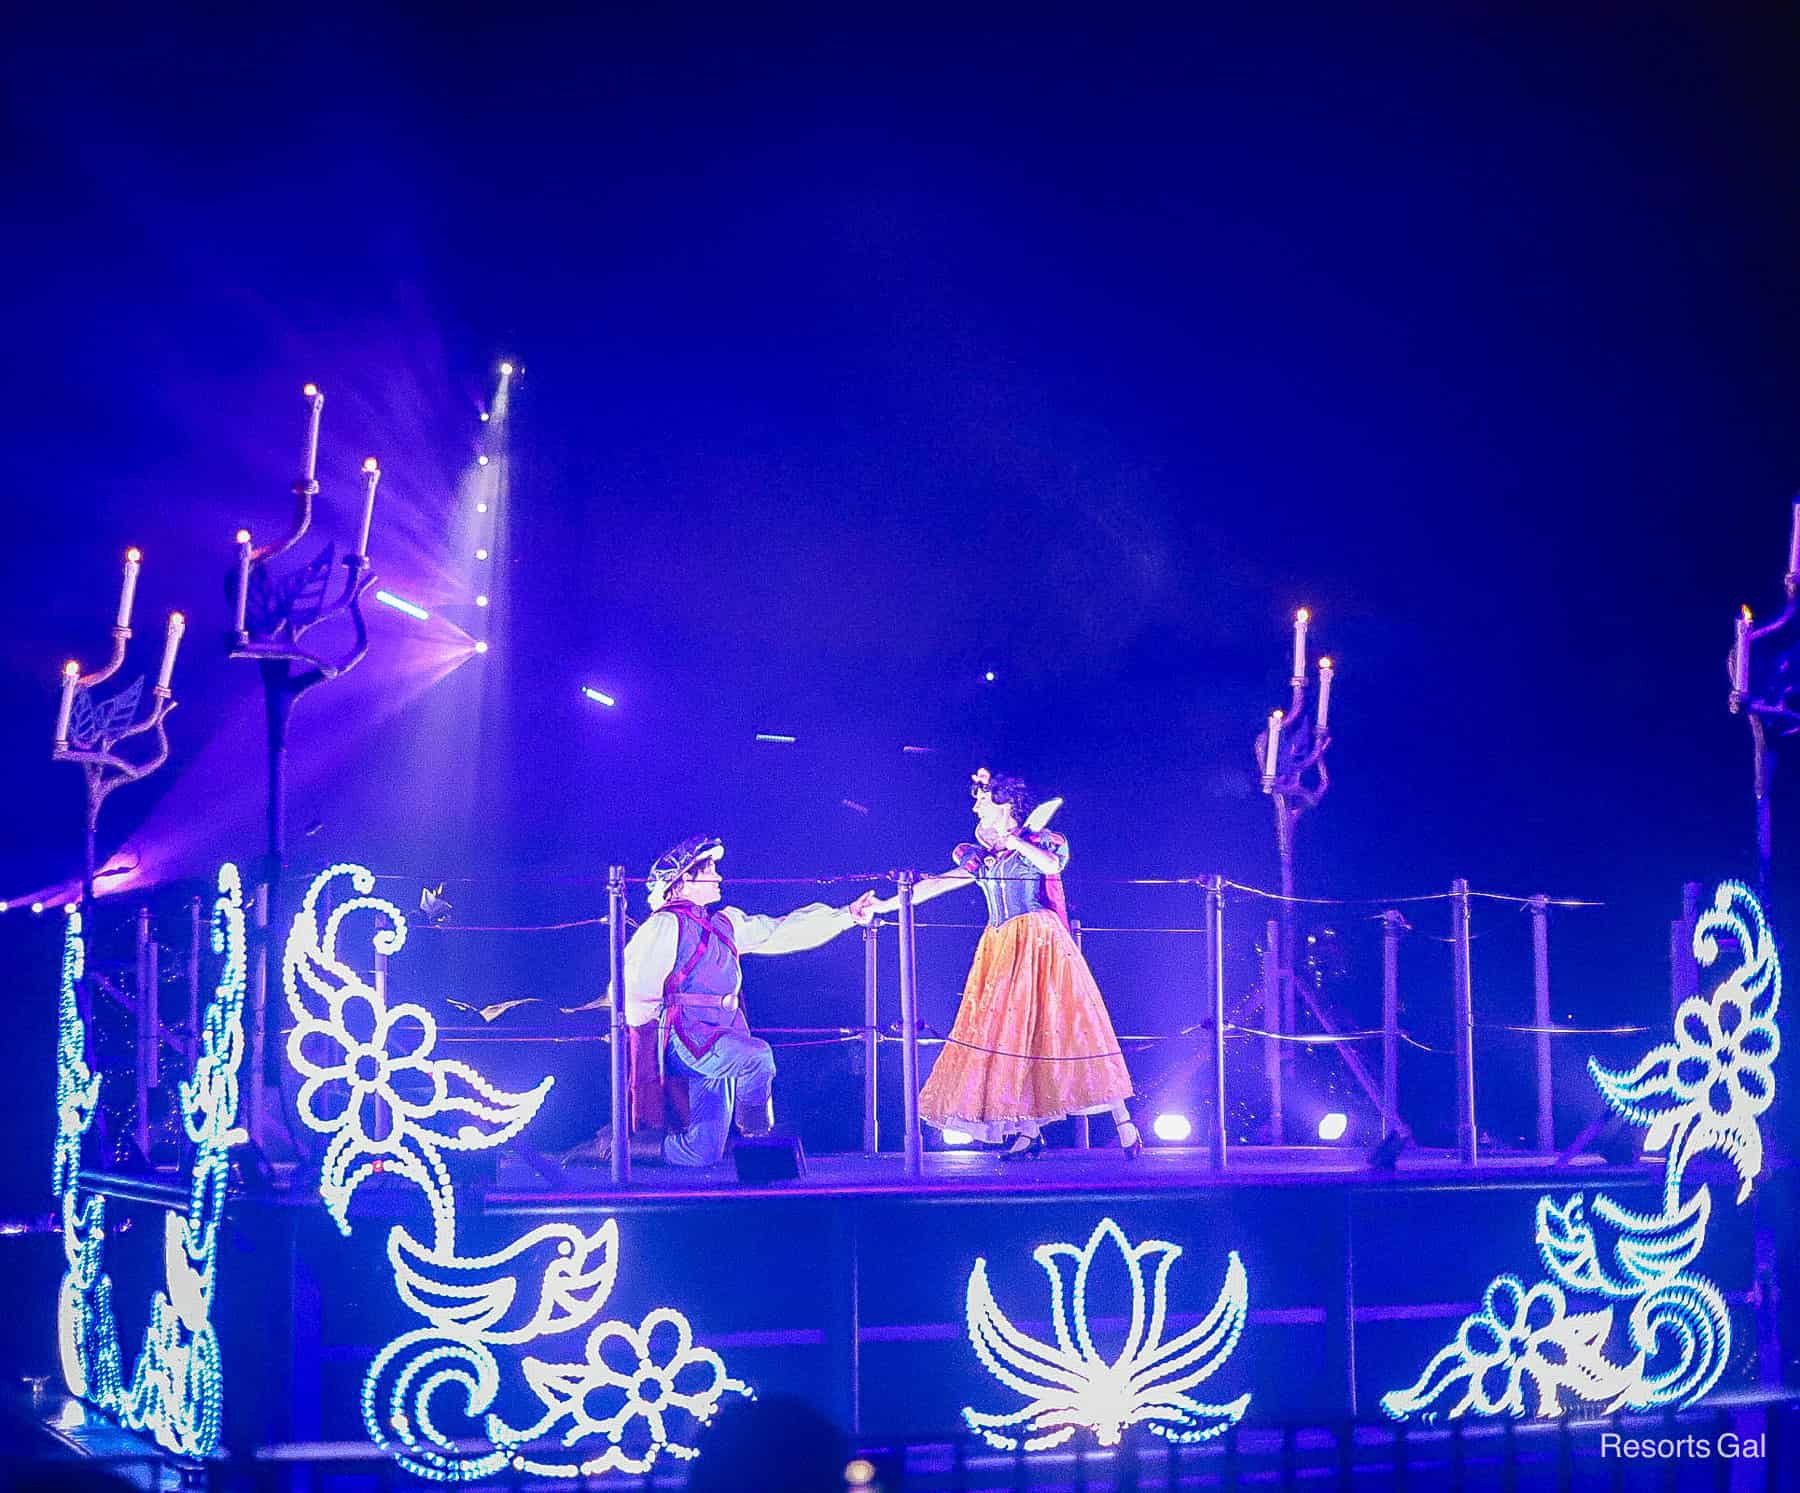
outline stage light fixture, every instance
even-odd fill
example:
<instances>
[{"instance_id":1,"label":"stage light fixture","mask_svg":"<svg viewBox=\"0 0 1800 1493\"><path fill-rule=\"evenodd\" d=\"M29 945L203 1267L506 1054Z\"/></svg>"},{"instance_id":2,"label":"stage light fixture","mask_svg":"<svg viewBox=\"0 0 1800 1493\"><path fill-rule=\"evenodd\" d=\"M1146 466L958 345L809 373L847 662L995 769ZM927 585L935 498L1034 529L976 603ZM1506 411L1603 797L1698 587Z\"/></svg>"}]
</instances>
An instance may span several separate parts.
<instances>
[{"instance_id":1,"label":"stage light fixture","mask_svg":"<svg viewBox=\"0 0 1800 1493\"><path fill-rule=\"evenodd\" d=\"M486 411L482 411L479 416L480 422L487 423L490 419L490 414Z\"/></svg>"},{"instance_id":2,"label":"stage light fixture","mask_svg":"<svg viewBox=\"0 0 1800 1493\"><path fill-rule=\"evenodd\" d=\"M488 512L488 505L485 501L477 502L476 508L477 514L484 514Z\"/></svg>"},{"instance_id":3,"label":"stage light fixture","mask_svg":"<svg viewBox=\"0 0 1800 1493\"><path fill-rule=\"evenodd\" d=\"M35 914L41 914L44 910L44 904L41 901L32 903L31 911Z\"/></svg>"},{"instance_id":4,"label":"stage light fixture","mask_svg":"<svg viewBox=\"0 0 1800 1493\"><path fill-rule=\"evenodd\" d=\"M1168 1112L1156 1115L1152 1125L1153 1134L1160 1140L1176 1143L1188 1141L1192 1134L1192 1124L1190 1118L1179 1113Z\"/></svg>"},{"instance_id":5,"label":"stage light fixture","mask_svg":"<svg viewBox=\"0 0 1800 1493\"><path fill-rule=\"evenodd\" d=\"M591 686L583 685L582 690L583 695L590 700L610 708L616 704L615 698Z\"/></svg>"},{"instance_id":6,"label":"stage light fixture","mask_svg":"<svg viewBox=\"0 0 1800 1493\"><path fill-rule=\"evenodd\" d=\"M787 744L792 744L796 742L797 738L791 735L772 733L756 733L754 740L759 742Z\"/></svg>"},{"instance_id":7,"label":"stage light fixture","mask_svg":"<svg viewBox=\"0 0 1800 1493\"><path fill-rule=\"evenodd\" d=\"M475 550L474 558L478 561L486 561L489 557L489 551L484 547Z\"/></svg>"},{"instance_id":8,"label":"stage light fixture","mask_svg":"<svg viewBox=\"0 0 1800 1493\"><path fill-rule=\"evenodd\" d=\"M985 672L984 676L985 682L992 683L996 681L996 673L991 670Z\"/></svg>"},{"instance_id":9,"label":"stage light fixture","mask_svg":"<svg viewBox=\"0 0 1800 1493\"><path fill-rule=\"evenodd\" d=\"M1334 1142L1343 1138L1347 1130L1348 1124L1347 1115L1341 1112L1330 1112L1321 1117L1317 1126L1318 1139L1329 1142Z\"/></svg>"},{"instance_id":10,"label":"stage light fixture","mask_svg":"<svg viewBox=\"0 0 1800 1493\"><path fill-rule=\"evenodd\" d=\"M475 604L480 608L486 608L490 603L489 596L482 594L475 597Z\"/></svg>"},{"instance_id":11,"label":"stage light fixture","mask_svg":"<svg viewBox=\"0 0 1800 1493\"><path fill-rule=\"evenodd\" d=\"M476 653L485 655L489 650L489 646L486 640L479 640L475 643L474 650Z\"/></svg>"},{"instance_id":12,"label":"stage light fixture","mask_svg":"<svg viewBox=\"0 0 1800 1493\"><path fill-rule=\"evenodd\" d=\"M384 589L376 592L376 600L404 614L421 621L429 620L429 612L413 603Z\"/></svg>"},{"instance_id":13,"label":"stage light fixture","mask_svg":"<svg viewBox=\"0 0 1800 1493\"><path fill-rule=\"evenodd\" d=\"M4 900L0 900L0 913L4 913L10 910L10 904Z\"/></svg>"},{"instance_id":14,"label":"stage light fixture","mask_svg":"<svg viewBox=\"0 0 1800 1493\"><path fill-rule=\"evenodd\" d=\"M934 749L925 746L909 745L903 745L902 752L906 754L930 754Z\"/></svg>"},{"instance_id":15,"label":"stage light fixture","mask_svg":"<svg viewBox=\"0 0 1800 1493\"><path fill-rule=\"evenodd\" d=\"M478 466L485 467L489 464L489 459L487 455L482 454L477 456L477 462Z\"/></svg>"},{"instance_id":16,"label":"stage light fixture","mask_svg":"<svg viewBox=\"0 0 1800 1493\"><path fill-rule=\"evenodd\" d=\"M967 1146L973 1143L974 1138L971 1134L953 1129L944 1129L940 1133L943 1144L947 1147L960 1147Z\"/></svg>"}]
</instances>

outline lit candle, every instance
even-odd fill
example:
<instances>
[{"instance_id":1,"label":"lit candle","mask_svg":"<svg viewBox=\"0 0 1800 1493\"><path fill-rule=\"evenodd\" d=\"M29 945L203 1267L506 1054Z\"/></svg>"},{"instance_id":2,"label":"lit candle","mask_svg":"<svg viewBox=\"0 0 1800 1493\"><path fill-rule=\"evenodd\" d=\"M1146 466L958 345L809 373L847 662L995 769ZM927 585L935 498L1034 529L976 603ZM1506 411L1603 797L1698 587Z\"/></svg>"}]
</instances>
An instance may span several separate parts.
<instances>
[{"instance_id":1,"label":"lit candle","mask_svg":"<svg viewBox=\"0 0 1800 1493\"><path fill-rule=\"evenodd\" d=\"M309 486L316 484L316 466L320 426L324 396L315 384L309 383L303 387L303 396L309 403L308 428L304 452L301 481Z\"/></svg>"},{"instance_id":2,"label":"lit candle","mask_svg":"<svg viewBox=\"0 0 1800 1493\"><path fill-rule=\"evenodd\" d=\"M177 651L185 629L185 618L181 612L172 612L169 618L163 654L156 689L165 693L169 690Z\"/></svg>"},{"instance_id":3,"label":"lit candle","mask_svg":"<svg viewBox=\"0 0 1800 1493\"><path fill-rule=\"evenodd\" d=\"M79 679L79 667L76 661L71 660L65 663L62 672L59 708L54 735L54 743L59 749L67 744L73 702Z\"/></svg>"},{"instance_id":4,"label":"lit candle","mask_svg":"<svg viewBox=\"0 0 1800 1493\"><path fill-rule=\"evenodd\" d=\"M1322 657L1319 663L1320 680L1316 727L1319 732L1324 732L1327 726L1331 689L1334 676L1334 666L1330 657Z\"/></svg>"},{"instance_id":5,"label":"lit candle","mask_svg":"<svg viewBox=\"0 0 1800 1493\"><path fill-rule=\"evenodd\" d=\"M1748 695L1749 648L1752 614L1748 606L1742 606L1736 625L1736 635L1732 661L1731 676L1733 692L1741 696Z\"/></svg>"},{"instance_id":6,"label":"lit candle","mask_svg":"<svg viewBox=\"0 0 1800 1493\"><path fill-rule=\"evenodd\" d=\"M368 548L377 486L380 478L380 470L376 457L370 456L362 465L365 487L365 499L358 542L354 554L367 558Z\"/></svg>"},{"instance_id":7,"label":"lit candle","mask_svg":"<svg viewBox=\"0 0 1800 1493\"><path fill-rule=\"evenodd\" d=\"M1265 739L1263 774L1265 781L1272 781L1276 774L1280 740L1284 718L1284 712L1278 709L1271 713Z\"/></svg>"},{"instance_id":8,"label":"lit candle","mask_svg":"<svg viewBox=\"0 0 1800 1493\"><path fill-rule=\"evenodd\" d=\"M251 536L247 530L238 530L236 538L238 549L237 583L235 596L234 627L237 634L246 634L247 605L252 555Z\"/></svg>"},{"instance_id":9,"label":"lit candle","mask_svg":"<svg viewBox=\"0 0 1800 1493\"><path fill-rule=\"evenodd\" d=\"M1788 564L1788 575L1800 575L1800 499L1793 503Z\"/></svg>"},{"instance_id":10,"label":"lit candle","mask_svg":"<svg viewBox=\"0 0 1800 1493\"><path fill-rule=\"evenodd\" d=\"M1307 608L1301 607L1295 615L1292 679L1297 682L1304 679L1306 671L1306 639L1310 613Z\"/></svg>"},{"instance_id":11,"label":"lit candle","mask_svg":"<svg viewBox=\"0 0 1800 1493\"><path fill-rule=\"evenodd\" d=\"M139 550L134 547L127 550L125 558L122 589L115 626L120 629L129 629L135 594L140 567L141 555Z\"/></svg>"}]
</instances>

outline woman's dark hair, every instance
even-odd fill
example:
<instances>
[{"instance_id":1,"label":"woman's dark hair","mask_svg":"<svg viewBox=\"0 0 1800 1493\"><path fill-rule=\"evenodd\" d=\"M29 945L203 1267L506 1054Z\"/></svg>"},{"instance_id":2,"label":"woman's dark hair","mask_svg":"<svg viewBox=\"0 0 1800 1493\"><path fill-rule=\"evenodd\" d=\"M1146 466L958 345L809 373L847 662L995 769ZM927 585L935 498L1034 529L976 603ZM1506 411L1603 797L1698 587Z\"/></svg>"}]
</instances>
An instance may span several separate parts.
<instances>
[{"instance_id":1,"label":"woman's dark hair","mask_svg":"<svg viewBox=\"0 0 1800 1493\"><path fill-rule=\"evenodd\" d=\"M995 803L1010 805L1021 825L1035 805L1037 800L1023 779L1014 776L996 775L991 778L988 789L990 796Z\"/></svg>"}]
</instances>

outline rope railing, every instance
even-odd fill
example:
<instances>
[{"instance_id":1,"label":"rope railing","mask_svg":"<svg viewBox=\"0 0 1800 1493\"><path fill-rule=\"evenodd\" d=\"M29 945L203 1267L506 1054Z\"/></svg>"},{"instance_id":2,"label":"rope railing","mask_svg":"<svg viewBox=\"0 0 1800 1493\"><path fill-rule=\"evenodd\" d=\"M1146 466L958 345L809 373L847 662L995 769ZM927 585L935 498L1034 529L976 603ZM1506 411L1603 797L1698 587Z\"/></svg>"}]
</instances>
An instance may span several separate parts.
<instances>
[{"instance_id":1,"label":"rope railing","mask_svg":"<svg viewBox=\"0 0 1800 1493\"><path fill-rule=\"evenodd\" d=\"M816 888L896 884L900 910L865 923L865 1020L862 1024L756 1028L773 1045L788 1048L863 1047L869 1061L864 1072L865 1151L877 1151L875 1056L883 1046L902 1045L909 1172L918 1167L917 1049L949 1045L1007 1060L1061 1063L1103 1061L1130 1053L1141 1059L1163 1048L1199 1046L1210 1059L1210 1106L1223 1116L1226 1043L1263 1043L1275 1107L1286 1053L1309 1048L1336 1054L1369 1095L1387 1131L1411 1132L1399 1116L1394 1076L1400 1048L1456 1060L1458 1144L1466 1161L1475 1160L1473 1041L1479 1035L1529 1038L1537 1045L1539 1148L1553 1155L1549 1058L1553 1039L1638 1037L1655 1029L1644 1024L1562 1024L1549 1019L1546 929L1550 911L1600 909L1600 900L1477 890L1460 881L1449 891L1382 898L1292 896L1220 875L1083 877L1084 885L1115 887L1193 887L1206 899L1203 922L1071 924L1073 936L1200 938L1206 945L1200 985L1204 1018L1173 1032L1116 1035L1114 1047L1091 1053L1030 1053L972 1043L918 1022L919 975L912 943L919 932L974 933L990 927L988 921L917 918L916 888L934 874L902 869L804 876L732 877L729 887ZM1273 954L1275 921L1256 923L1264 986L1229 995L1225 989L1225 932L1227 908L1258 903L1335 911L1348 920L1382 923L1383 1005L1381 1025L1340 1029L1323 1003L1324 982L1294 967L1295 950ZM1533 1017L1523 1021L1476 1020L1467 952L1477 939L1501 935L1500 927L1471 928L1468 910L1475 901L1515 907L1532 918ZM622 946L636 922L626 911L625 889L649 883L614 866L606 881L609 905L600 914L541 921L460 923L451 908L426 907L409 921L415 933L507 937L606 930L612 988L622 983ZM1439 1034L1409 1030L1399 1020L1396 954L1404 936L1451 946L1450 1045ZM451 1000L451 1007L479 1016L483 1026L444 1027L445 1040L465 1044L489 1040L557 1045L600 1042L614 1049L613 1066L621 1062L623 1014L604 998L585 1007L604 1011L604 1030L584 1033L531 1030L531 1021L492 1025L516 1005L540 1005L553 1020L571 1010L552 997L529 997L478 1007ZM901 1024L885 1026L874 1018L881 1005L877 948L895 935L901 944ZM148 1024L139 1047L150 1052L170 1039L152 1000L122 1001L126 1019ZM1444 902L1450 911L1451 933L1413 929L1399 908ZM1293 993L1284 1007L1272 999L1272 978L1305 997L1320 1030L1296 1030ZM156 940L138 919L138 969L156 969ZM1216 1165L1224 1165L1222 1118L1203 1135ZM432 877L431 885L492 886L491 879ZM1356 1054L1380 1043L1379 1080ZM541 877L566 888L592 886L594 878ZM401 873L382 872L382 881L418 881Z\"/></svg>"}]
</instances>

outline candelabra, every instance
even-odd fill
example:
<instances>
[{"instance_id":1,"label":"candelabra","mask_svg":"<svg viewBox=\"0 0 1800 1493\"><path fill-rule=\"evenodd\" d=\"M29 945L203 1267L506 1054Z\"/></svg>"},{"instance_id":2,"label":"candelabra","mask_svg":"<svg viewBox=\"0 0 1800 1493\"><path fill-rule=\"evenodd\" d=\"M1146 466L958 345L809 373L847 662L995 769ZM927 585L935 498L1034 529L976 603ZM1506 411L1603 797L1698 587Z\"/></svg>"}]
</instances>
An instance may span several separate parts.
<instances>
[{"instance_id":1,"label":"candelabra","mask_svg":"<svg viewBox=\"0 0 1800 1493\"><path fill-rule=\"evenodd\" d=\"M1264 794L1270 798L1274 812L1281 892L1277 947L1272 954L1277 980L1275 1008L1265 1012L1265 1021L1278 1038L1295 1032L1295 844L1300 815L1318 806L1331 784L1325 758L1331 739L1327 725L1335 670L1330 657L1319 659L1315 700L1310 716L1307 712L1309 689L1307 639L1311 613L1303 607L1295 614L1289 703L1286 710L1274 710L1253 744ZM1271 1140L1281 1142L1281 1072L1291 1066L1292 1056L1283 1042L1269 1065L1271 1088Z\"/></svg>"},{"instance_id":2,"label":"candelabra","mask_svg":"<svg viewBox=\"0 0 1800 1493\"><path fill-rule=\"evenodd\" d=\"M1788 562L1784 579L1785 605L1773 620L1758 627L1749 606L1742 607L1736 621L1734 643L1728 660L1729 710L1746 718L1751 734L1758 891L1762 903L1769 907L1772 854L1771 792L1774 763L1771 728L1786 736L1800 730L1800 711L1794 699L1800 684L1800 629L1795 626L1800 585L1800 502L1797 498L1792 507Z\"/></svg>"},{"instance_id":3,"label":"candelabra","mask_svg":"<svg viewBox=\"0 0 1800 1493\"><path fill-rule=\"evenodd\" d=\"M277 880L286 861L286 750L289 721L294 703L309 690L349 673L367 654L369 639L361 601L375 582L367 552L380 467L373 456L363 463L364 507L356 548L338 562L335 543L329 543L311 563L281 580L274 577L271 563L298 545L310 529L319 484L315 475L324 393L311 383L303 389L309 418L300 475L293 485L295 507L290 532L279 542L254 549L248 530L237 532L238 558L232 578L234 618L229 657L258 664L264 688L268 751L267 880ZM316 628L347 616L355 633L348 647L332 657L304 641ZM340 562L346 571L340 592L331 599L334 572Z\"/></svg>"},{"instance_id":4,"label":"candelabra","mask_svg":"<svg viewBox=\"0 0 1800 1493\"><path fill-rule=\"evenodd\" d=\"M274 1051L267 1032L269 970L275 959L271 944L283 935L278 891L287 860L287 744L292 708L302 695L353 670L368 653L369 637L362 606L364 596L376 583L367 554L380 466L372 456L362 464L364 499L358 539L353 550L339 561L335 543L328 543L312 562L280 579L273 574L272 563L297 546L310 529L318 490L317 459L324 393L311 383L302 390L308 416L300 472L292 487L295 503L289 532L277 543L255 548L248 530L238 530L236 564L227 584L234 618L228 640L229 658L256 663L263 684L267 749L266 852L255 905L257 936L251 979L251 1071L262 1078L249 1084L248 1126L252 1139L267 1152L264 1088ZM308 641L318 627L348 617L354 636L333 653ZM340 589L333 582L339 564L345 570Z\"/></svg>"},{"instance_id":5,"label":"candelabra","mask_svg":"<svg viewBox=\"0 0 1800 1493\"><path fill-rule=\"evenodd\" d=\"M130 625L141 559L135 547L126 553L122 593L112 632L113 644L109 663L98 671L83 675L76 660L65 663L54 735L52 760L79 763L87 786L82 887L84 904L92 904L95 889L97 828L101 807L110 794L125 783L140 781L164 766L170 751L165 719L175 707L171 684L174 662L186 624L181 612L170 614L161 666L148 713L139 719L144 683L142 676L104 701L95 698L97 688L113 678L122 666L133 631ZM147 756L123 753L124 743L153 732L154 750Z\"/></svg>"}]
</instances>

